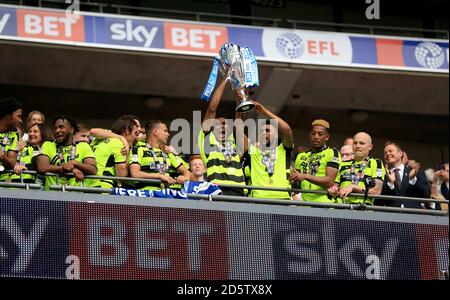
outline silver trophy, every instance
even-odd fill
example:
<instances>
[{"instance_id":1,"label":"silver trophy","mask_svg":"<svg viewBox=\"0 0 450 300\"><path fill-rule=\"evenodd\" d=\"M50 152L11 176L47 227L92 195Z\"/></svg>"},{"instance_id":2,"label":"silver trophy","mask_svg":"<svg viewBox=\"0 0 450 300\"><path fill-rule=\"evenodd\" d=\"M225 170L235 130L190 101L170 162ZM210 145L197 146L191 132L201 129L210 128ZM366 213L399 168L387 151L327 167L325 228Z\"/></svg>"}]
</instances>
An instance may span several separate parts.
<instances>
[{"instance_id":1,"label":"silver trophy","mask_svg":"<svg viewBox=\"0 0 450 300\"><path fill-rule=\"evenodd\" d=\"M255 104L248 99L246 92L246 86L244 65L244 61L240 47L240 46L232 44L225 44L222 48L219 55L220 67L221 73L225 76L229 76L230 83L233 90L238 96L240 100L240 102L236 109L237 112L245 113L250 111L255 108ZM229 67L229 72L230 73L226 74L227 67Z\"/></svg>"}]
</instances>

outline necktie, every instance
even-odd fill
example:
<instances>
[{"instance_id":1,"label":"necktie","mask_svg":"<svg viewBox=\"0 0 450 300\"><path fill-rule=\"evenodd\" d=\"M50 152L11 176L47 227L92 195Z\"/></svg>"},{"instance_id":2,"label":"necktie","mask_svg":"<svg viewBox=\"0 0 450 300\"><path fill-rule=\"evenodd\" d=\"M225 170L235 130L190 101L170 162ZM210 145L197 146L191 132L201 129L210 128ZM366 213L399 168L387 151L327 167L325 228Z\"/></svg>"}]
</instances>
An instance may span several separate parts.
<instances>
[{"instance_id":1,"label":"necktie","mask_svg":"<svg viewBox=\"0 0 450 300\"><path fill-rule=\"evenodd\" d=\"M394 170L395 174L395 180L394 184L396 189L399 191L401 191L401 179L399 171L401 171L397 168Z\"/></svg>"}]
</instances>

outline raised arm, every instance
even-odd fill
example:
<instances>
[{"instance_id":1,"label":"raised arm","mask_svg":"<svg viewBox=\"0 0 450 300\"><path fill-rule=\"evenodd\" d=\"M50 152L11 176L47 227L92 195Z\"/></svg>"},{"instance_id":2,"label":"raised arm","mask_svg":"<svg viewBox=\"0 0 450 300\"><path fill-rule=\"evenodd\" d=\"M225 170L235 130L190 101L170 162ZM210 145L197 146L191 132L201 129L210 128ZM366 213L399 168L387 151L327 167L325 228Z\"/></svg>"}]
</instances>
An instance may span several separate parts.
<instances>
[{"instance_id":1,"label":"raised arm","mask_svg":"<svg viewBox=\"0 0 450 300\"><path fill-rule=\"evenodd\" d=\"M204 132L209 132L213 126L214 124L213 122L216 116L217 109L222 97L223 93L227 80L227 78L223 78L221 82L216 89L208 106L204 119L203 118L202 128Z\"/></svg>"},{"instance_id":2,"label":"raised arm","mask_svg":"<svg viewBox=\"0 0 450 300\"><path fill-rule=\"evenodd\" d=\"M265 115L271 119L273 119L277 120L278 124L278 129L280 130L281 136L282 141L285 147L288 148L292 149L293 147L293 133L291 127L282 119L270 111L257 101L253 101L256 105L256 110L261 113Z\"/></svg>"},{"instance_id":3,"label":"raised arm","mask_svg":"<svg viewBox=\"0 0 450 300\"><path fill-rule=\"evenodd\" d=\"M124 145L124 147L127 153L128 153L130 146L125 138L121 135L119 135L109 130L104 129L100 128L92 128L90 132L91 135L98 139L116 138L120 140Z\"/></svg>"}]
</instances>

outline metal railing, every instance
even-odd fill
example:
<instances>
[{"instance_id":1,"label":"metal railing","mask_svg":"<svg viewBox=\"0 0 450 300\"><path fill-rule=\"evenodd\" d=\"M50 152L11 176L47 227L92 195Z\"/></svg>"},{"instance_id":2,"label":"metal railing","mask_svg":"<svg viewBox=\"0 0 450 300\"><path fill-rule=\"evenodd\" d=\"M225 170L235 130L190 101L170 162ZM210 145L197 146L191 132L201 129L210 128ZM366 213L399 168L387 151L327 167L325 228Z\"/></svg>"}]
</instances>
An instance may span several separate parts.
<instances>
[{"instance_id":1,"label":"metal railing","mask_svg":"<svg viewBox=\"0 0 450 300\"><path fill-rule=\"evenodd\" d=\"M442 29L430 29L406 27L371 25L347 23L342 23L288 19L260 17L214 13L180 10L155 8L93 2L87 0L85 1L80 1L80 9L84 10L85 8L96 9L101 13L108 9L108 12L114 12L118 14L124 14L141 15L157 17L173 17L179 19L183 19L197 21L222 22L239 24L241 22L252 25L282 27L286 27L296 29L307 29L329 31L340 31L358 33L390 35L396 35L400 34L404 36L422 37L426 34L432 34L436 38L449 39L449 31ZM24 0L3 0L0 2L5 3L23 5L33 5L39 7L46 7L59 5L63 8L69 7L64 0L39 0L36 2L30 3Z\"/></svg>"},{"instance_id":2,"label":"metal railing","mask_svg":"<svg viewBox=\"0 0 450 300\"><path fill-rule=\"evenodd\" d=\"M443 211L407 208L373 206L362 204L351 204L329 203L313 202L293 200L258 198L245 197L221 195L205 195L188 193L187 197L191 199L195 199L213 201L240 202L241 203L254 203L297 206L323 208L344 209L364 211L362 210L385 212L392 212L412 214L430 215L439 216L445 216L449 213ZM98 193L111 193L111 189L71 186L51 185L50 190Z\"/></svg>"},{"instance_id":3,"label":"metal railing","mask_svg":"<svg viewBox=\"0 0 450 300\"><path fill-rule=\"evenodd\" d=\"M236 15L213 13L190 11L182 10L164 9L144 7L139 7L124 5L120 5L112 4L111 7L117 9L117 13L121 14L125 11L136 11L153 13L153 16L168 15L176 16L182 18L188 17L188 20L202 21L206 21L207 18L213 18L216 22L219 20L227 20L227 21L239 19L240 20L251 21L257 23L261 25L278 27L278 24L283 20L279 18L273 18L259 17Z\"/></svg>"},{"instance_id":4,"label":"metal railing","mask_svg":"<svg viewBox=\"0 0 450 300\"><path fill-rule=\"evenodd\" d=\"M219 195L210 195L188 194L188 198L215 201L250 202L255 203L277 204L316 207L358 210L365 210L391 212L397 212L419 214L436 215L443 216L449 213L445 211L391 207L378 206L362 204L332 203L324 203L290 200L257 198ZM49 187L51 190L83 192L90 193L106 193L111 194L112 189L99 188L95 187L84 187L80 181L80 186L74 186L60 185L59 177L73 177L73 174L69 173L64 174L50 173L40 174L35 171L29 171L25 170L20 175L20 182L0 182L0 187L22 188L29 189L40 189L43 187L39 184L25 183L23 177L25 174L37 176L37 175L56 176L56 184ZM319 191L299 189L241 185L217 184L221 188L226 188L255 190L274 191L292 193L302 193L328 195L326 191ZM447 200L430 199L426 198L402 197L383 195L369 195L369 198L384 200L397 200L412 201L424 203L442 203L448 205L449 201ZM84 179L93 179L119 181L128 181L146 183L161 184L161 181L156 179L148 179L128 177L100 176L94 175L85 175ZM356 193L350 193L349 196L364 197L364 194ZM2 173L13 173L12 169Z\"/></svg>"},{"instance_id":5,"label":"metal railing","mask_svg":"<svg viewBox=\"0 0 450 300\"><path fill-rule=\"evenodd\" d=\"M22 0L1 0L0 3L11 4L16 4L22 6L26 5L27 6L33 6L45 8L55 8L55 7L63 9L67 8L71 4L67 4L64 0L38 0L33 2ZM92 8L96 9L98 12L103 13L105 8L109 6L109 4L103 3L93 2L89 1L79 1L81 10L84 10L84 8L91 8L87 11L91 11Z\"/></svg>"},{"instance_id":6,"label":"metal railing","mask_svg":"<svg viewBox=\"0 0 450 300\"><path fill-rule=\"evenodd\" d=\"M327 27L326 30L330 31L330 28L339 31L345 30L347 32L351 32L355 30L362 30L366 33L373 35L378 34L390 34L389 30L390 31L403 33L404 35L421 36L425 33L433 33L436 37L448 39L449 37L449 31L445 30L429 29L418 28L400 27L389 26L371 25L344 23L324 22L299 20L287 19L286 22L292 24L292 28L297 29L305 29L304 27L310 26L314 27L315 30L319 30L323 27Z\"/></svg>"}]
</instances>

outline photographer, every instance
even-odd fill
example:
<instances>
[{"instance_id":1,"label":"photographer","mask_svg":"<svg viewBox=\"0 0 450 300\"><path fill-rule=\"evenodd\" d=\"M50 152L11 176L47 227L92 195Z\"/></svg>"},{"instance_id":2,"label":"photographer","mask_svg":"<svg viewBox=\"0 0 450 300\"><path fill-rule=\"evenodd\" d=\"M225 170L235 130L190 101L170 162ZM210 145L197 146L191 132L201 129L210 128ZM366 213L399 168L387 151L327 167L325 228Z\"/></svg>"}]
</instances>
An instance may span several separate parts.
<instances>
[{"instance_id":1,"label":"photographer","mask_svg":"<svg viewBox=\"0 0 450 300\"><path fill-rule=\"evenodd\" d=\"M378 159L370 158L369 154L373 147L372 140L368 133L360 132L355 135L353 139L353 144L354 160L342 162L337 177L336 175L335 185L328 189L328 193L335 197L339 197L336 202L342 202L348 204L366 204L373 205L373 198L367 198L368 195L379 195L381 194L385 172L382 162ZM362 193L366 195L365 197L347 196L351 193Z\"/></svg>"}]
</instances>

